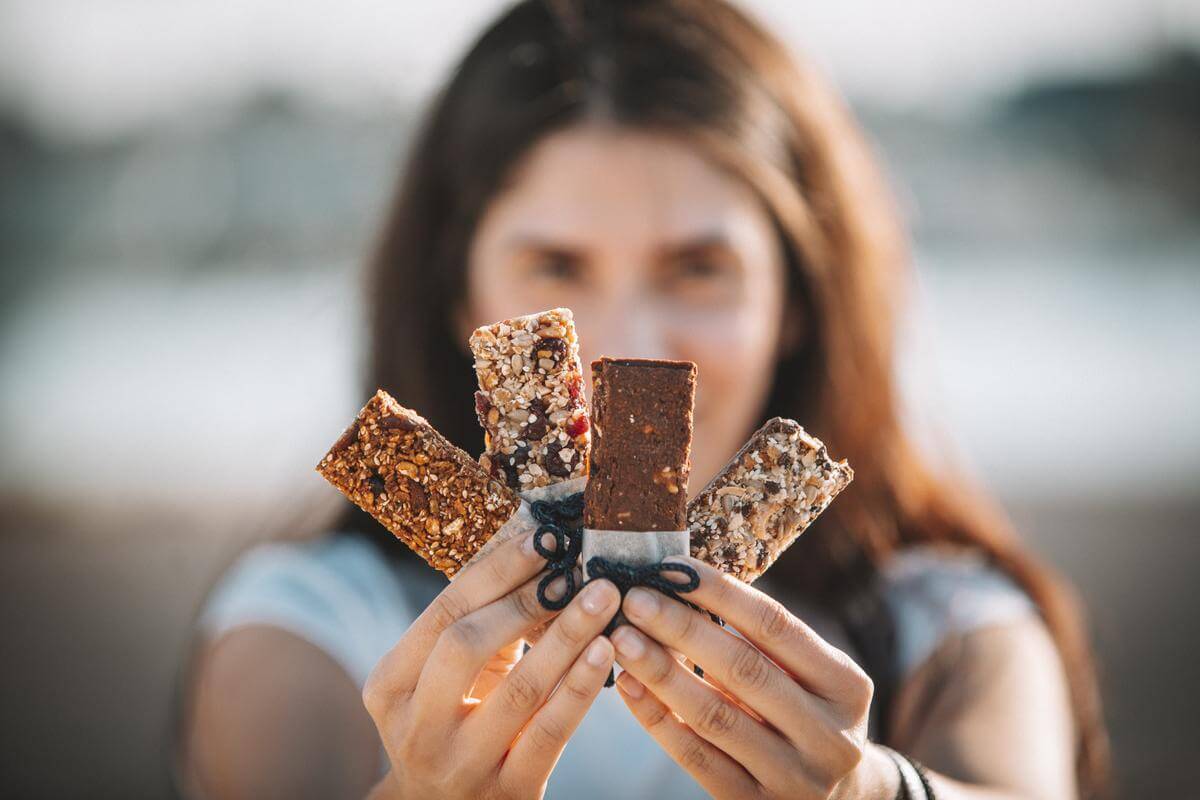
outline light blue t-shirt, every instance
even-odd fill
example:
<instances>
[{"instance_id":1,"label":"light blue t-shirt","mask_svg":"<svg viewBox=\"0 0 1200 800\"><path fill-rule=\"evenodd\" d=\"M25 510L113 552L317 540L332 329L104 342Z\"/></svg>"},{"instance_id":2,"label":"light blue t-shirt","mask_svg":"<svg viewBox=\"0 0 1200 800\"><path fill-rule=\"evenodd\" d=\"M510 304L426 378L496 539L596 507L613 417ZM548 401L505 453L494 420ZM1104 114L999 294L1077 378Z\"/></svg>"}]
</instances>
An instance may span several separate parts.
<instances>
[{"instance_id":1,"label":"light blue t-shirt","mask_svg":"<svg viewBox=\"0 0 1200 800\"><path fill-rule=\"evenodd\" d=\"M240 626L267 624L291 632L327 652L361 688L378 659L391 648L421 611L414 597L431 596L446 581L424 565L390 565L372 544L355 536L332 536L309 542L261 544L247 552L226 573L208 599L199 622L202 635L213 638ZM971 554L948 554L928 548L912 548L897 555L881 575L881 593L895 621L900 672L903 677L922 664L946 637L1020 619L1037 613L1029 598L1005 575ZM614 688L602 691L568 744L550 780L546 796L570 798L654 797L663 800L707 797L698 784L663 752L631 715ZM808 618L820 635L832 633ZM846 646L830 635L831 643Z\"/></svg>"}]
</instances>

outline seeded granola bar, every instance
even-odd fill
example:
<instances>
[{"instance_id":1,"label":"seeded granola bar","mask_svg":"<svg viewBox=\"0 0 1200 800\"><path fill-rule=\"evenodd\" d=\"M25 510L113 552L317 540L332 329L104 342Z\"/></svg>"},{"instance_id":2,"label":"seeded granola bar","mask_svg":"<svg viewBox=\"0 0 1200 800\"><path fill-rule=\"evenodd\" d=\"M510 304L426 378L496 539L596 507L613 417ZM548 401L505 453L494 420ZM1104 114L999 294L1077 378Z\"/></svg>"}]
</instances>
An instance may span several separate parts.
<instances>
[{"instance_id":1,"label":"seeded granola bar","mask_svg":"<svg viewBox=\"0 0 1200 800\"><path fill-rule=\"evenodd\" d=\"M834 462L828 455L824 443L807 433L796 421L776 417L763 426L688 506L688 522L691 533L691 555L752 584L853 479L853 472L846 461Z\"/></svg>"},{"instance_id":2,"label":"seeded granola bar","mask_svg":"<svg viewBox=\"0 0 1200 800\"><path fill-rule=\"evenodd\" d=\"M469 338L480 390L475 395L477 416L485 432L485 451L479 460L485 471L520 492L587 475L590 442L589 421L582 394L582 373L578 352L578 341L570 309L557 308L477 328Z\"/></svg>"},{"instance_id":3,"label":"seeded granola bar","mask_svg":"<svg viewBox=\"0 0 1200 800\"><path fill-rule=\"evenodd\" d=\"M428 563L448 576L453 576L488 539L513 515L520 503L518 496L486 473L469 455L448 441L417 413L404 407L380 389L315 468L330 483L377 520Z\"/></svg>"},{"instance_id":4,"label":"seeded granola bar","mask_svg":"<svg viewBox=\"0 0 1200 800\"><path fill-rule=\"evenodd\" d=\"M593 529L647 531L686 530L686 505L696 368L692 362L639 359L602 359L592 362L594 439L588 483L585 492L585 527Z\"/></svg>"}]
</instances>

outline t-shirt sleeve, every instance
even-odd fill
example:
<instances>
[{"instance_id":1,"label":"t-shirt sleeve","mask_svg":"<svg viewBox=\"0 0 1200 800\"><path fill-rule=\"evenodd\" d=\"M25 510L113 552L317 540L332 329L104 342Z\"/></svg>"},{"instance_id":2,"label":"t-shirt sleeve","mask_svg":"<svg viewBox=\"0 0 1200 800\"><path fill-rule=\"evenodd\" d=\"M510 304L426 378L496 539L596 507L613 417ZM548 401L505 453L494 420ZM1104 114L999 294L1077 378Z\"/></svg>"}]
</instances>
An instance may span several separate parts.
<instances>
[{"instance_id":1,"label":"t-shirt sleeve","mask_svg":"<svg viewBox=\"0 0 1200 800\"><path fill-rule=\"evenodd\" d=\"M211 639L245 625L270 625L299 636L330 655L361 689L378 659L394 645L417 615L392 570L367 542L344 536L333 536L310 543L264 543L247 552L225 573L207 599L198 622L201 635Z\"/></svg>"},{"instance_id":2,"label":"t-shirt sleeve","mask_svg":"<svg viewBox=\"0 0 1200 800\"><path fill-rule=\"evenodd\" d=\"M1027 595L1010 577L973 553L948 553L927 548L915 548L899 553L884 572L884 595L896 625L897 661L901 676L908 676L923 663L951 636L964 635L989 626L1005 624L1038 615L1037 607Z\"/></svg>"}]
</instances>

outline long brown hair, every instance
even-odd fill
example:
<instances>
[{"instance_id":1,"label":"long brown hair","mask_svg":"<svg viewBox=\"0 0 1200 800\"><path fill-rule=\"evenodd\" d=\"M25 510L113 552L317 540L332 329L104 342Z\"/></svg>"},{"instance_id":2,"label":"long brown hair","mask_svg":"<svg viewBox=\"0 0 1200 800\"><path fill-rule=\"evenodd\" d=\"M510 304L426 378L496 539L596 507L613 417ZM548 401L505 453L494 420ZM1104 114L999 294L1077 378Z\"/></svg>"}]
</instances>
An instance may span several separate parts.
<instances>
[{"instance_id":1,"label":"long brown hair","mask_svg":"<svg viewBox=\"0 0 1200 800\"><path fill-rule=\"evenodd\" d=\"M481 442L472 407L473 369L454 326L452 310L465 293L467 251L477 221L529 147L552 130L595 117L680 136L753 187L774 219L789 262L789 308L807 327L804 346L781 356L763 416L795 417L854 465L854 486L773 568L773 578L819 600L839 597L840 588L880 565L897 549L920 541L978 550L1021 585L1039 607L1069 674L1078 740L1078 773L1085 792L1097 794L1106 777L1107 751L1093 664L1078 608L1065 584L1021 546L1002 515L980 496L928 467L901 425L892 344L909 262L905 235L868 147L843 103L826 81L759 25L722 0L527 0L512 7L479 37L434 102L415 138L373 262L368 288L371 319L367 393L381 386L428 417L448 438L474 452Z\"/></svg>"}]
</instances>

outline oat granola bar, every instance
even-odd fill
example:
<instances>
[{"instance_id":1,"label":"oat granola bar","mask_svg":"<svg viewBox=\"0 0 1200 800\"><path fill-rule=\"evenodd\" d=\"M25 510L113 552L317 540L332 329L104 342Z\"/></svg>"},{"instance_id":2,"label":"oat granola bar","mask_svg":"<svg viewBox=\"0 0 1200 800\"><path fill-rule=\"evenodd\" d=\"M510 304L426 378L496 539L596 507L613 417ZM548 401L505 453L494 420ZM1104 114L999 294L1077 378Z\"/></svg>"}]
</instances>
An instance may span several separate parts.
<instances>
[{"instance_id":1,"label":"oat granola bar","mask_svg":"<svg viewBox=\"0 0 1200 800\"><path fill-rule=\"evenodd\" d=\"M417 413L404 407L380 389L315 468L330 483L377 520L428 563L449 576L453 576L488 539L513 515L521 501L516 494L488 475L468 454L449 442Z\"/></svg>"},{"instance_id":2,"label":"oat granola bar","mask_svg":"<svg viewBox=\"0 0 1200 800\"><path fill-rule=\"evenodd\" d=\"M594 438L589 479L585 492L585 527L593 529L647 531L686 530L686 505L696 368L692 362L639 359L602 359L592 362Z\"/></svg>"},{"instance_id":3,"label":"oat granola bar","mask_svg":"<svg viewBox=\"0 0 1200 800\"><path fill-rule=\"evenodd\" d=\"M583 379L573 318L570 309L558 308L477 328L469 339L480 389L476 394L476 412L485 433L485 451L479 461L486 471L519 492L587 475L590 442L589 421L582 393Z\"/></svg>"},{"instance_id":4,"label":"oat granola bar","mask_svg":"<svg viewBox=\"0 0 1200 800\"><path fill-rule=\"evenodd\" d=\"M791 419L773 418L757 431L728 464L687 507L692 555L752 584L853 479L853 472L846 461L835 462L829 457L824 444Z\"/></svg>"}]
</instances>

